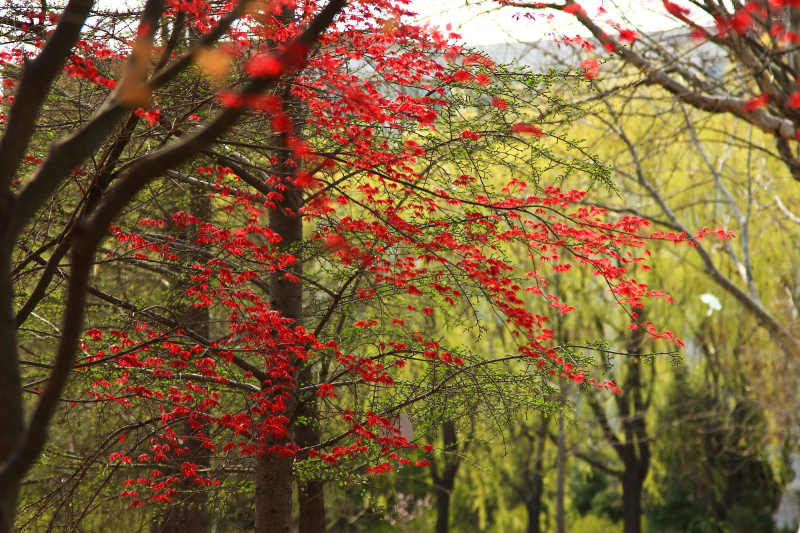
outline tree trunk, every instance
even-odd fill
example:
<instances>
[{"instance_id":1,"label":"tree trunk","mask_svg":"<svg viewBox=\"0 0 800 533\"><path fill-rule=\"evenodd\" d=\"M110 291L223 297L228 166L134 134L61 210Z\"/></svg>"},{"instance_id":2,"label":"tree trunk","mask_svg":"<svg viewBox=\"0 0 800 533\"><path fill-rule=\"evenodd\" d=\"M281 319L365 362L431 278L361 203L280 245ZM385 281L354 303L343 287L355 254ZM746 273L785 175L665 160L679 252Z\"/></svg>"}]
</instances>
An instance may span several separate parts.
<instances>
[{"instance_id":1,"label":"tree trunk","mask_svg":"<svg viewBox=\"0 0 800 533\"><path fill-rule=\"evenodd\" d=\"M529 493L525 502L528 515L528 522L527 533L540 533L540 515L542 511L542 507L544 467L544 453L547 440L547 426L549 420L545 413L542 413L539 427L536 433L537 444L536 445L535 463L533 467L530 471L530 478L526 481Z\"/></svg>"},{"instance_id":2,"label":"tree trunk","mask_svg":"<svg viewBox=\"0 0 800 533\"><path fill-rule=\"evenodd\" d=\"M302 484L299 488L298 494L299 514L299 525L301 533L324 533L326 529L323 482L316 480L312 480Z\"/></svg>"},{"instance_id":3,"label":"tree trunk","mask_svg":"<svg viewBox=\"0 0 800 533\"><path fill-rule=\"evenodd\" d=\"M302 533L325 533L326 527L324 497L324 481L316 477L298 481L299 530ZM298 417L303 420L296 425L296 437L297 445L303 448L319 445L320 439L319 416L315 393L311 391L308 396L298 409ZM311 364L303 364L299 371L298 389L313 384Z\"/></svg>"},{"instance_id":4,"label":"tree trunk","mask_svg":"<svg viewBox=\"0 0 800 533\"><path fill-rule=\"evenodd\" d=\"M623 511L624 533L641 533L641 517L642 513L641 502L641 496L644 479L639 468L628 470L627 469L622 479L623 495Z\"/></svg>"},{"instance_id":5,"label":"tree trunk","mask_svg":"<svg viewBox=\"0 0 800 533\"><path fill-rule=\"evenodd\" d=\"M625 443L615 447L625 467L621 478L623 489L623 516L625 533L641 533L641 498L643 485L649 471L650 459L649 438L647 432L645 417L649 409L649 396L643 396L644 385L641 367L642 361L637 357L629 357L627 361L627 376L625 384L627 391L621 396L617 396L617 403L625 435ZM641 354L646 335L643 327L632 332L626 349L630 355ZM645 320L641 313L639 321Z\"/></svg>"},{"instance_id":6,"label":"tree trunk","mask_svg":"<svg viewBox=\"0 0 800 533\"><path fill-rule=\"evenodd\" d=\"M436 506L437 510L436 533L448 533L449 529L449 518L451 498L455 479L460 463L460 458L456 455L448 455L443 458L442 462L443 466L441 476L436 470L431 470L434 482L434 487L436 491ZM453 452L457 451L457 438L454 421L448 421L443 424L442 430L444 449L445 452Z\"/></svg>"},{"instance_id":7,"label":"tree trunk","mask_svg":"<svg viewBox=\"0 0 800 533\"><path fill-rule=\"evenodd\" d=\"M12 307L13 297L13 286L11 282L9 260L8 254L0 248L0 313L0 406L0 428L0 471L17 451L24 431L24 423L22 401L22 386L16 338L15 315ZM0 533L10 533L13 526L13 520L21 479L20 475L12 479L4 479L0 486Z\"/></svg>"},{"instance_id":8,"label":"tree trunk","mask_svg":"<svg viewBox=\"0 0 800 533\"><path fill-rule=\"evenodd\" d=\"M281 458L274 454L257 457L255 477L256 484L255 503L255 533L288 533L291 528L292 486L292 461L288 458Z\"/></svg>"},{"instance_id":9,"label":"tree trunk","mask_svg":"<svg viewBox=\"0 0 800 533\"><path fill-rule=\"evenodd\" d=\"M540 533L540 516L542 508L541 499L543 488L542 478L538 475L536 475L533 488L533 492L530 499L526 504L526 508L528 515L528 520L527 533Z\"/></svg>"},{"instance_id":10,"label":"tree trunk","mask_svg":"<svg viewBox=\"0 0 800 533\"><path fill-rule=\"evenodd\" d=\"M276 453L256 457L256 493L255 509L256 533L282 533L290 531L291 526L293 479L293 459L289 457L279 457ZM276 207L269 210L269 228L282 239L278 245L279 253L286 254L292 253L297 254L303 237L302 217L297 214L300 204L300 194L293 184L287 163L289 159L284 151L283 157L279 158L278 172L282 182L286 187L283 200L276 203ZM301 326L302 321L302 283L287 279L284 271L276 270L270 274L269 284L271 309L278 311L285 317L295 320L289 327ZM286 400L286 416L291 418L297 406L295 396L291 396L294 400ZM300 274L302 267L298 260L292 268L293 273ZM266 450L275 442L265 442ZM299 361L294 361L296 368Z\"/></svg>"},{"instance_id":11,"label":"tree trunk","mask_svg":"<svg viewBox=\"0 0 800 533\"><path fill-rule=\"evenodd\" d=\"M565 439L565 423L563 414L560 414L558 422L557 453L557 461L556 466L557 470L556 489L556 503L555 508L556 522L556 533L565 533L565 511L564 507L565 489L566 446ZM562 391L564 387L562 377Z\"/></svg>"},{"instance_id":12,"label":"tree trunk","mask_svg":"<svg viewBox=\"0 0 800 533\"><path fill-rule=\"evenodd\" d=\"M436 533L448 533L449 529L449 523L450 501L453 485L454 477L449 478L443 477L437 487L437 510Z\"/></svg>"},{"instance_id":13,"label":"tree trunk","mask_svg":"<svg viewBox=\"0 0 800 533\"><path fill-rule=\"evenodd\" d=\"M11 191L11 182L30 143L35 125L35 115L41 108L46 96L80 34L80 30L89 15L94 2L90 0L74 0L66 4L56 30L51 34L42 52L26 62L18 87L18 98L5 123L0 141L0 459L0 533L11 533L20 485L32 462L28 457L39 454L39 442L45 441L46 431L53 411L48 407L35 413L43 415L40 420L33 419L40 427L28 427L29 434L38 433L32 442L33 447L21 449L26 433L23 403L22 377L19 362L14 305L14 285L11 274L11 262L14 254L17 226L26 224L35 211L20 208L19 196ZM60 370L51 374L52 379L48 385L48 390L60 393L58 384L67 372ZM26 460L20 462L18 453L27 454Z\"/></svg>"}]
</instances>

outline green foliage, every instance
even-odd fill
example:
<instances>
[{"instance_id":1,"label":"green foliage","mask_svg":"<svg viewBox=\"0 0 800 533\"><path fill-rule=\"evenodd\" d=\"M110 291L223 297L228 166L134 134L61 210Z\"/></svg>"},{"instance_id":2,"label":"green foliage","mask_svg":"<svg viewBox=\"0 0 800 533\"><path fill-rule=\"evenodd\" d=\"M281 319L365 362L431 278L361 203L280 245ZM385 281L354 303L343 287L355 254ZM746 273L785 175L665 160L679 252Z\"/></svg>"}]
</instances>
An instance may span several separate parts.
<instances>
[{"instance_id":1,"label":"green foliage","mask_svg":"<svg viewBox=\"0 0 800 533\"><path fill-rule=\"evenodd\" d=\"M579 518L570 524L568 531L571 533L622 533L623 529L621 524L613 521L607 517L590 514Z\"/></svg>"},{"instance_id":2,"label":"green foliage","mask_svg":"<svg viewBox=\"0 0 800 533\"><path fill-rule=\"evenodd\" d=\"M608 477L595 469L592 469L589 475L584 477L574 470L570 485L571 500L573 509L582 517L589 515L599 518L604 518L617 525L622 520L622 502L619 484L611 482Z\"/></svg>"},{"instance_id":3,"label":"green foliage","mask_svg":"<svg viewBox=\"0 0 800 533\"><path fill-rule=\"evenodd\" d=\"M654 483L661 494L662 502L649 507L648 522L653 532L727 533L766 532L773 531L772 513L776 509L782 486L789 480L776 478L766 441L766 421L762 412L746 397L736 397L728 391L720 391L687 376L679 376L666 399L673 408L662 413L659 425L668 428L658 449L664 472ZM778 453L777 461L783 460Z\"/></svg>"}]
</instances>

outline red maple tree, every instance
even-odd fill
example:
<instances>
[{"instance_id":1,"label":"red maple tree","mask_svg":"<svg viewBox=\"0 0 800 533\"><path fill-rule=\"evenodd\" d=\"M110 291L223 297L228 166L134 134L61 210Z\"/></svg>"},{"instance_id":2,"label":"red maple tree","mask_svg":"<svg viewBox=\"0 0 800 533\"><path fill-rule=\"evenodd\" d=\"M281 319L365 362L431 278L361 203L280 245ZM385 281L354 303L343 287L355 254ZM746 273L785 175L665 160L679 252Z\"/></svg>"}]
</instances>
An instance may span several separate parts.
<instances>
[{"instance_id":1,"label":"red maple tree","mask_svg":"<svg viewBox=\"0 0 800 533\"><path fill-rule=\"evenodd\" d=\"M378 0L272 3L145 2L136 31L113 30L114 46L83 27L92 2L75 0L59 15L32 10L5 20L20 42L2 56L20 75L4 81L16 88L0 142L2 187L0 274L0 420L9 431L0 438L0 531L10 531L20 484L44 447L47 427L68 390L67 412L98 403L118 406L120 419L136 419L113 427L100 445L116 468L132 470L122 494L136 508L148 501L177 509L172 530L185 529L205 500L195 498L243 472L254 491L256 532L285 531L291 519L293 484L298 475L301 531L325 530L323 483L342 468L375 474L431 460L397 426L398 415L433 408L472 408L492 398L466 390L489 386L511 360L528 363L520 378L546 398L552 375L620 392L611 382L593 380L587 359L558 348L548 327L549 313L570 313L571 307L548 290L548 279L583 267L602 277L634 328L645 327L653 338L675 339L635 315L645 298L667 296L635 280L635 266L644 266L647 239L687 240L687 236L647 232L648 222L632 217L608 218L603 210L586 206L586 193L552 186L554 179L585 171L607 180L603 167L542 117L573 112L547 93L556 78L505 71L485 56L461 49L452 34L408 22L409 12L403 3ZM62 322L42 362L19 362L20 327L49 301L66 295L53 318ZM491 312L517 340L517 352L498 356L473 353L441 332L477 329ZM54 104L73 84L92 92L91 112L61 127L64 137L48 147L39 139L37 125L59 120ZM138 294L102 281L121 271L138 273ZM29 363L47 370L42 388L21 382ZM145 272L163 277L171 303L161 302ZM165 192L179 185L195 198L165 202ZM24 391L39 396L27 423L23 415ZM111 304L115 315L102 319L86 302ZM71 213L59 220L47 216L61 201ZM160 48L153 45L159 27L165 32ZM130 19L110 17L105 29Z\"/></svg>"}]
</instances>

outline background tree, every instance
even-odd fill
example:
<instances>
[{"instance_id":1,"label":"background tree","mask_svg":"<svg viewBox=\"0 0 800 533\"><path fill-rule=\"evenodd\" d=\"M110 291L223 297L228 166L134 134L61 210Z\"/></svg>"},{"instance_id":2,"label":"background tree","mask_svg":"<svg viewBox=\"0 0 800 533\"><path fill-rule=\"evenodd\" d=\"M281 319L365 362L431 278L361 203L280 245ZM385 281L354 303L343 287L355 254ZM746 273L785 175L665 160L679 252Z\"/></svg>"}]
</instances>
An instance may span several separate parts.
<instances>
[{"instance_id":1,"label":"background tree","mask_svg":"<svg viewBox=\"0 0 800 533\"><path fill-rule=\"evenodd\" d=\"M609 52L614 54L639 72L643 81L660 87L677 100L706 113L726 113L751 124L772 138L780 158L796 180L800 176L796 143L800 102L795 44L799 38L794 6L784 2L753 2L727 4L723 2L690 2L688 6L665 0L663 6L666 26L677 26L681 29L667 34L639 29L631 22L635 17L625 17L625 8L610 12L602 6L594 17L578 3L572 2L561 4L531 4L523 2L500 2L517 8L558 10L572 15Z\"/></svg>"}]
</instances>

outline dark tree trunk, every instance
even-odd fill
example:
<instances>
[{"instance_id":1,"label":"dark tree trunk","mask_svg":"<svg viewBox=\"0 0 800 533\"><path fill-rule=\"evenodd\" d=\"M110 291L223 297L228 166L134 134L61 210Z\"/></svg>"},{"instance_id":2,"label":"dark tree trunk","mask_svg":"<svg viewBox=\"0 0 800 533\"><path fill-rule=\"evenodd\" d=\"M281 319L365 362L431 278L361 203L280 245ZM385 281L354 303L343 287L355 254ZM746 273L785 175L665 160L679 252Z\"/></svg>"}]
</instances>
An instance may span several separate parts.
<instances>
[{"instance_id":1,"label":"dark tree trunk","mask_svg":"<svg viewBox=\"0 0 800 533\"><path fill-rule=\"evenodd\" d=\"M59 74L93 6L92 0L71 0L65 7L58 25L39 54L26 64L18 84L17 98L5 123L0 141L0 533L11 533L20 487L25 474L33 462L31 456L38 455L45 439L47 426L52 415L49 397L45 409L40 411L41 403L37 407L32 422L38 422L36 414L43 413L43 427L25 428L22 382L16 332L17 328L14 307L14 285L11 273L11 265L17 230L34 216L35 209L26 210L20 207L19 197L11 191L12 179L19 169L34 131L35 119L53 82ZM63 384L66 371L52 372L47 388L54 391ZM32 445L23 450L23 443L31 433L42 436L33 439Z\"/></svg>"},{"instance_id":2,"label":"dark tree trunk","mask_svg":"<svg viewBox=\"0 0 800 533\"><path fill-rule=\"evenodd\" d=\"M450 499L453 486L453 479L449 479L443 478L437 488L437 510L436 533L448 533L449 529Z\"/></svg>"},{"instance_id":3,"label":"dark tree trunk","mask_svg":"<svg viewBox=\"0 0 800 533\"><path fill-rule=\"evenodd\" d=\"M326 529L324 494L324 481L316 477L299 480L298 485L299 529L300 533L324 533ZM320 440L319 416L315 392L311 392L298 409L298 418L303 421L298 423L296 429L296 441L298 446L305 448L318 445ZM311 364L304 364L299 370L298 389L313 384Z\"/></svg>"},{"instance_id":4,"label":"dark tree trunk","mask_svg":"<svg viewBox=\"0 0 800 533\"><path fill-rule=\"evenodd\" d=\"M528 515L528 520L527 533L540 533L540 516L542 509L542 502L543 482L541 476L537 475L535 477L532 494L530 499L526 504L526 508Z\"/></svg>"},{"instance_id":5,"label":"dark tree trunk","mask_svg":"<svg viewBox=\"0 0 800 533\"><path fill-rule=\"evenodd\" d=\"M256 488L255 513L256 533L283 533L291 530L294 471L293 458L274 455L257 456L255 482ZM275 175L284 187L281 193L283 197L269 212L269 228L282 239L277 246L279 252L299 256L299 249L303 240L303 225L299 210L302 205L302 194L293 184L294 170L299 162L292 161L287 142L290 134L284 133L276 139L277 163L275 167ZM295 320L289 327L302 326L302 310L303 288L301 283L286 279L285 272L277 270L269 274L270 308L280 312L282 316ZM292 134L296 134L300 125L298 115L299 105L287 89L281 96L284 103L284 111L292 120ZM277 19L287 25L296 19L295 9L286 4ZM297 396L293 395L291 400L286 401L286 417L293 418L298 407ZM298 260L291 272L302 274L302 263ZM292 363L296 369L303 363L296 359ZM296 431L296 427L290 427L290 440ZM319 504L325 505L321 497L313 499ZM298 381L299 375L296 371L293 377ZM275 443L266 442L268 448ZM301 515L307 512L304 506ZM324 509L322 519L324 528ZM305 434L301 431L301 439Z\"/></svg>"},{"instance_id":6,"label":"dark tree trunk","mask_svg":"<svg viewBox=\"0 0 800 533\"><path fill-rule=\"evenodd\" d=\"M451 452L457 452L457 438L454 421L448 421L443 424L442 432L444 451L451 453L444 456L442 461L443 467L440 475L436 469L431 469L436 493L436 506L437 510L436 533L449 533L449 519L451 499L456 475L460 465L460 458Z\"/></svg>"},{"instance_id":7,"label":"dark tree trunk","mask_svg":"<svg viewBox=\"0 0 800 533\"><path fill-rule=\"evenodd\" d=\"M256 505L255 520L255 527L256 533L288 533L291 527L292 491L292 461L288 458L281 458L274 454L257 457L255 477L256 486L255 501Z\"/></svg>"},{"instance_id":8,"label":"dark tree trunk","mask_svg":"<svg viewBox=\"0 0 800 533\"><path fill-rule=\"evenodd\" d=\"M299 488L298 498L299 510L299 523L300 531L304 533L326 532L326 525L323 482L316 480L303 483Z\"/></svg>"},{"instance_id":9,"label":"dark tree trunk","mask_svg":"<svg viewBox=\"0 0 800 533\"><path fill-rule=\"evenodd\" d=\"M11 458L19 446L24 430L24 423L22 399L22 384L19 363L16 337L15 316L12 306L13 300L13 286L11 282L9 257L4 246L0 249L0 396L0 425L3 429L0 433L0 468ZM0 484L0 533L12 532L13 520L21 477L10 479Z\"/></svg>"},{"instance_id":10,"label":"dark tree trunk","mask_svg":"<svg viewBox=\"0 0 800 533\"><path fill-rule=\"evenodd\" d=\"M555 516L556 524L556 533L565 533L565 515L564 502L565 498L566 458L565 422L563 413L560 413L558 421L557 448L557 456L556 467L557 471L556 488ZM564 380L562 377L561 382L561 389L564 390Z\"/></svg>"},{"instance_id":11,"label":"dark tree trunk","mask_svg":"<svg viewBox=\"0 0 800 533\"><path fill-rule=\"evenodd\" d=\"M291 523L293 472L293 460L289 457L279 457L276 453L257 457L256 468L256 533L283 533L289 531ZM285 279L283 271L270 274L270 292L271 308L281 312L283 316L294 319L297 326L301 318L302 298L302 287L300 283ZM282 238L281 245L282 251L287 251L302 240L302 218L298 216L287 216L280 207L270 210L270 228ZM290 417L295 408L294 402L286 401L287 413ZM269 448L274 443L268 442L265 448Z\"/></svg>"},{"instance_id":12,"label":"dark tree trunk","mask_svg":"<svg viewBox=\"0 0 800 533\"><path fill-rule=\"evenodd\" d=\"M623 497L623 520L625 533L641 533L641 520L642 512L641 503L642 489L646 473L646 469L643 473L640 468L635 468L625 472L622 479Z\"/></svg>"},{"instance_id":13,"label":"dark tree trunk","mask_svg":"<svg viewBox=\"0 0 800 533\"><path fill-rule=\"evenodd\" d=\"M642 509L641 504L643 485L648 473L650 464L650 451L645 418L651 400L643 396L644 383L642 378L641 361L639 357L630 357L627 362L627 376L625 384L626 391L623 396L616 397L625 436L625 443L615 447L624 465L624 471L620 479L623 487L623 513L625 533L640 533ZM632 332L627 348L629 354L641 355L645 336L644 327L640 327L637 331Z\"/></svg>"},{"instance_id":14,"label":"dark tree trunk","mask_svg":"<svg viewBox=\"0 0 800 533\"><path fill-rule=\"evenodd\" d=\"M275 453L257 457L256 464L256 503L256 533L282 533L290 531L291 526L293 483L293 459L289 457L278 457ZM283 200L276 203L276 207L269 210L269 228L281 238L278 248L280 253L292 253L297 255L303 238L302 216L297 214L301 203L300 193L293 185L288 149L281 150L282 155L278 160L277 174L286 187ZM302 306L303 288L300 282L286 279L285 272L276 270L269 275L270 308L295 321L288 327L296 327L302 325ZM296 399L286 401L286 416L292 417L297 406ZM299 260L292 268L293 273L300 274L303 267ZM272 442L265 442L267 448L271 447ZM294 360L294 366L298 367L299 361ZM321 498L316 498L316 502L321 503Z\"/></svg>"},{"instance_id":15,"label":"dark tree trunk","mask_svg":"<svg viewBox=\"0 0 800 533\"><path fill-rule=\"evenodd\" d=\"M543 507L542 502L543 492L544 486L543 482L544 472L544 455L547 438L547 429L549 420L546 415L542 413L539 427L536 433L537 443L536 449L535 464L530 471L530 477L526 482L528 486L529 493L526 501L526 509L528 513L528 533L540 533L540 516Z\"/></svg>"}]
</instances>

